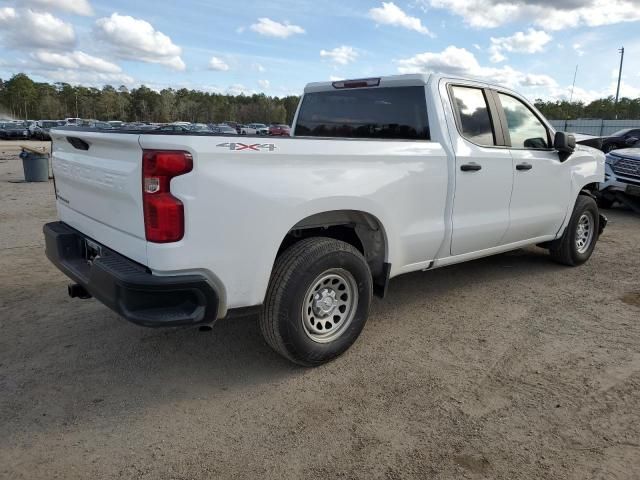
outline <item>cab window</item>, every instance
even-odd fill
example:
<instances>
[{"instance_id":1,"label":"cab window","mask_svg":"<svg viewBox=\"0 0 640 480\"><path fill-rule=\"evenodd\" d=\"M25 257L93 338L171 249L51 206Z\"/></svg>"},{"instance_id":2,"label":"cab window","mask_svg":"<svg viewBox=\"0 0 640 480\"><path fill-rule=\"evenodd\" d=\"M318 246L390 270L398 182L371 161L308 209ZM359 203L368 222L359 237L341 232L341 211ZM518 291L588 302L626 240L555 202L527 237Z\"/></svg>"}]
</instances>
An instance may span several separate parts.
<instances>
[{"instance_id":1,"label":"cab window","mask_svg":"<svg viewBox=\"0 0 640 480\"><path fill-rule=\"evenodd\" d=\"M508 130L511 142L511 147L525 149L546 149L550 148L548 130L536 115L522 101L504 93L498 93L499 98L506 117Z\"/></svg>"},{"instance_id":2,"label":"cab window","mask_svg":"<svg viewBox=\"0 0 640 480\"><path fill-rule=\"evenodd\" d=\"M465 138L478 145L491 146L496 144L492 123L486 98L482 89L473 87L452 86L451 91L454 102L454 109L458 118L460 131Z\"/></svg>"}]
</instances>

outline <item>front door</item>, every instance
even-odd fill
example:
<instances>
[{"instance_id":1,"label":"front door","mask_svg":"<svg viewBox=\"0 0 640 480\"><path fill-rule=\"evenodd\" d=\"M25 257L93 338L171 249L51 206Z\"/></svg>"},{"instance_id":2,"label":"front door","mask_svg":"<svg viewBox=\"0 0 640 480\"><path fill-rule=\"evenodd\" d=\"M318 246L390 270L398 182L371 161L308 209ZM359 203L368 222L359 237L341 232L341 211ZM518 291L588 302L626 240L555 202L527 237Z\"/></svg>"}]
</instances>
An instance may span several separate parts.
<instances>
[{"instance_id":1,"label":"front door","mask_svg":"<svg viewBox=\"0 0 640 480\"><path fill-rule=\"evenodd\" d=\"M564 221L571 194L571 186L570 169L560 161L558 152L552 148L549 129L525 102L509 93L497 92L494 98L506 125L505 139L510 148L513 164L514 182L510 205L510 225L502 243L507 244L556 234Z\"/></svg>"}]
</instances>

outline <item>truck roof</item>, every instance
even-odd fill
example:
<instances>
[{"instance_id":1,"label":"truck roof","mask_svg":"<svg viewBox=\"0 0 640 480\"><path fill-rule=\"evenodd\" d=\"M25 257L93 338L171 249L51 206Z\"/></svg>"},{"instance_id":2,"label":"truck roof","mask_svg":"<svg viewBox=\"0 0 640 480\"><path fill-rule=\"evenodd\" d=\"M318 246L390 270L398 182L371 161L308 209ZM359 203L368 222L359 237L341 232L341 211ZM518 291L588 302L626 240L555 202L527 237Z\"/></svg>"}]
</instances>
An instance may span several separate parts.
<instances>
[{"instance_id":1,"label":"truck roof","mask_svg":"<svg viewBox=\"0 0 640 480\"><path fill-rule=\"evenodd\" d=\"M430 81L438 82L441 78L456 79L463 81L471 81L489 86L499 86L501 89L506 87L494 84L480 78L464 77L455 75L439 74L418 74L408 74L352 79L348 79L337 81L313 82L306 85L304 93L318 92L335 90L337 84L346 84L343 88L349 88L349 84L365 82L371 82L371 87L395 87L424 86ZM366 86L361 84L360 87Z\"/></svg>"},{"instance_id":2,"label":"truck roof","mask_svg":"<svg viewBox=\"0 0 640 480\"><path fill-rule=\"evenodd\" d=\"M331 90L335 89L334 85L343 82L349 83L354 82L372 80L379 80L379 84L372 85L370 86L392 87L421 86L426 85L429 79L433 75L429 74L406 74L402 75L398 75L377 77L372 77L364 79L347 79L338 81L313 82L306 85L304 92L307 93Z\"/></svg>"}]
</instances>

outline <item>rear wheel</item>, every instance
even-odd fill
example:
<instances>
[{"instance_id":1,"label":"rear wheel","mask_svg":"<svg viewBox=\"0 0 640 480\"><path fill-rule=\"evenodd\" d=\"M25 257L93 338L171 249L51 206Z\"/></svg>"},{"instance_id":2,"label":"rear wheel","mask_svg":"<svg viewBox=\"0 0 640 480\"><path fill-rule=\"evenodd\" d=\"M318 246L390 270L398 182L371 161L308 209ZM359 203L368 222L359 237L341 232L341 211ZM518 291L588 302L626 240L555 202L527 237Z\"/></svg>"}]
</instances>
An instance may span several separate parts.
<instances>
[{"instance_id":1,"label":"rear wheel","mask_svg":"<svg viewBox=\"0 0 640 480\"><path fill-rule=\"evenodd\" d=\"M290 247L276 260L265 303L259 322L262 333L268 344L277 352L295 363L305 366L317 366L329 361L345 352L357 339L367 320L372 293L372 279L369 267L362 254L354 247L342 241L321 237L304 239Z\"/></svg>"},{"instance_id":2,"label":"rear wheel","mask_svg":"<svg viewBox=\"0 0 640 480\"><path fill-rule=\"evenodd\" d=\"M571 266L581 265L589 259L595 247L599 233L599 215L598 208L594 199L585 195L579 195L576 202L572 216L566 229L561 238L551 243L550 248L550 253L553 260L559 263Z\"/></svg>"}]
</instances>

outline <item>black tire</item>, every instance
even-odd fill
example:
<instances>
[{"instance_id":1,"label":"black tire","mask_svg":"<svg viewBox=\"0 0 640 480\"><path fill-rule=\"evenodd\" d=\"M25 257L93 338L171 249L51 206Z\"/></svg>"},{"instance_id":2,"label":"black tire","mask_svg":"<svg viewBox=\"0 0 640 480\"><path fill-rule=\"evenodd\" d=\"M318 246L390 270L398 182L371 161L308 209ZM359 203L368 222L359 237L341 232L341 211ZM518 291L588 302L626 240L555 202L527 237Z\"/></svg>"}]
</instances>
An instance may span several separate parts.
<instances>
[{"instance_id":1,"label":"black tire","mask_svg":"<svg viewBox=\"0 0 640 480\"><path fill-rule=\"evenodd\" d=\"M322 237L314 237L299 241L282 253L275 263L262 312L259 318L260 329L266 341L273 350L293 362L306 367L319 366L341 355L355 342L367 321L372 294L372 276L368 265L362 254L350 244L334 239ZM348 309L348 317L342 323L333 325L326 330L329 336L331 327L335 329L336 338L320 343L314 339L313 335L305 321L305 311L312 312L310 305L315 297L313 290L322 284L318 279L329 272L336 273L352 280L350 290L357 291L357 299ZM307 300L307 293L311 295Z\"/></svg>"},{"instance_id":2,"label":"black tire","mask_svg":"<svg viewBox=\"0 0 640 480\"><path fill-rule=\"evenodd\" d=\"M570 221L561 238L552 242L549 250L552 259L559 263L570 266L577 266L586 262L590 257L594 249L598 239L599 227L599 211L595 200L589 196L583 195L578 195ZM588 245L584 250L579 249L576 241L578 236L578 229L580 221L583 215L590 215L591 223L590 228L592 232Z\"/></svg>"}]
</instances>

